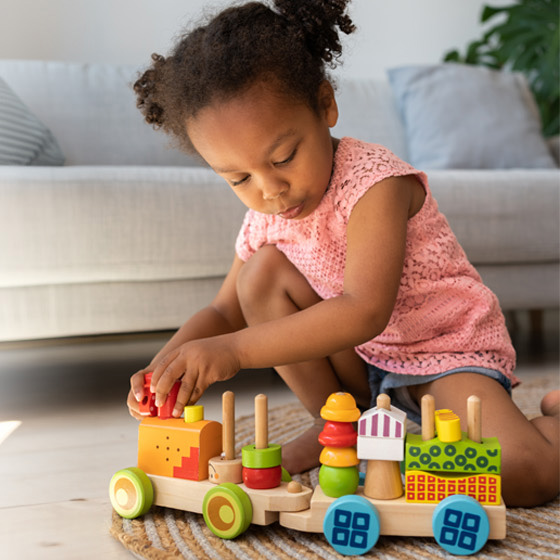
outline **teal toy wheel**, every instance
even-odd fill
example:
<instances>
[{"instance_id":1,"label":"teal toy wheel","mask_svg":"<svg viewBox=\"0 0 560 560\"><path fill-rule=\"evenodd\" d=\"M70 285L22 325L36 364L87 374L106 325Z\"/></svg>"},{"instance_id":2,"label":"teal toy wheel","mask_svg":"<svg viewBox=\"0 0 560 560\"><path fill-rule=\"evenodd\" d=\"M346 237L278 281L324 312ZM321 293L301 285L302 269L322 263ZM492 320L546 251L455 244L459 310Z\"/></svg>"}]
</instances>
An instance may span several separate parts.
<instances>
[{"instance_id":1,"label":"teal toy wheel","mask_svg":"<svg viewBox=\"0 0 560 560\"><path fill-rule=\"evenodd\" d=\"M153 487L151 482L147 475L140 469L136 467L131 467L119 471L114 474L110 482L110 486L109 491L111 504L115 510L121 517L131 519L141 516L148 512L152 505L154 496Z\"/></svg>"},{"instance_id":2,"label":"teal toy wheel","mask_svg":"<svg viewBox=\"0 0 560 560\"><path fill-rule=\"evenodd\" d=\"M484 546L488 539L490 527L488 517L482 505L470 496L460 495L452 495L440 502L433 512L432 522L433 534L439 545L449 553L459 555L468 555L475 554Z\"/></svg>"},{"instance_id":3,"label":"teal toy wheel","mask_svg":"<svg viewBox=\"0 0 560 560\"><path fill-rule=\"evenodd\" d=\"M323 530L328 542L338 553L346 555L360 555L364 554L374 547L380 535L380 522L379 515L374 505L363 497L354 495L346 495L334 501L328 508L324 518Z\"/></svg>"},{"instance_id":4,"label":"teal toy wheel","mask_svg":"<svg viewBox=\"0 0 560 560\"><path fill-rule=\"evenodd\" d=\"M203 502L203 516L207 526L215 535L223 539L233 539L245 532L249 526L252 520L252 505L249 497L238 485L231 483L223 483L208 491L205 495Z\"/></svg>"}]
</instances>

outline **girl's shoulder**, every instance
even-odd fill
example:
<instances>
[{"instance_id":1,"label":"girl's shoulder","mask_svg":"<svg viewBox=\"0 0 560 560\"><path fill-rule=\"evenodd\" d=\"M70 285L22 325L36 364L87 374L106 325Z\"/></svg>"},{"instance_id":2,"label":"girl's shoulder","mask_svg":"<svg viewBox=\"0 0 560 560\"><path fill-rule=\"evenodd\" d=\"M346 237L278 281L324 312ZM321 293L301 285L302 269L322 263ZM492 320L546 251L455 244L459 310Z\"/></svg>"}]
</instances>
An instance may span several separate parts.
<instances>
[{"instance_id":1,"label":"girl's shoulder","mask_svg":"<svg viewBox=\"0 0 560 560\"><path fill-rule=\"evenodd\" d=\"M388 177L422 173L406 162L401 159L383 145L365 142L349 137L345 137L340 140L335 157L335 167L333 173L333 180L353 182L363 182L366 178L376 183Z\"/></svg>"},{"instance_id":2,"label":"girl's shoulder","mask_svg":"<svg viewBox=\"0 0 560 560\"><path fill-rule=\"evenodd\" d=\"M417 176L428 195L429 191L426 175L398 157L391 150L379 144L369 143L352 138L344 137L340 141L335 154L335 163L331 183L335 195L337 207L348 210L348 215L358 200L373 186L386 178L410 175Z\"/></svg>"}]
</instances>

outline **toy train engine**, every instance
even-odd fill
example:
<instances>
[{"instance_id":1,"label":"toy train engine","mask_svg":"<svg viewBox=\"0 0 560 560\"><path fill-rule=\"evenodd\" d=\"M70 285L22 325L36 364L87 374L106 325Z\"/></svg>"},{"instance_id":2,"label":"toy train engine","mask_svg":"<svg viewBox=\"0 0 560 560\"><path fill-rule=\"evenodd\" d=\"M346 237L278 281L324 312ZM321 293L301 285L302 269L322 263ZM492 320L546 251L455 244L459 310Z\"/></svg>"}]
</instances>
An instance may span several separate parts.
<instances>
[{"instance_id":1,"label":"toy train engine","mask_svg":"<svg viewBox=\"0 0 560 560\"><path fill-rule=\"evenodd\" d=\"M139 427L138 440L138 467L145 472L157 475L199 481L208 478L208 461L221 453L222 426L219 422L202 419L202 407L199 407L199 415L188 421L182 418L176 418L163 419L156 417L147 417L143 419Z\"/></svg>"}]
</instances>

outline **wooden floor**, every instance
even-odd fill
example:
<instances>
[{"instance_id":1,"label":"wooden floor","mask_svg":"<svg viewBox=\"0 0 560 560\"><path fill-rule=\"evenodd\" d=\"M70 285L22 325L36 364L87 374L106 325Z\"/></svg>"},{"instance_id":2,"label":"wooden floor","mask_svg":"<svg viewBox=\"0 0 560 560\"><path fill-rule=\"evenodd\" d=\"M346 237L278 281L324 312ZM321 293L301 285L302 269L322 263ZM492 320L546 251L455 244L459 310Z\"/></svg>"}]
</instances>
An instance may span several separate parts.
<instances>
[{"instance_id":1,"label":"wooden floor","mask_svg":"<svg viewBox=\"0 0 560 560\"><path fill-rule=\"evenodd\" d=\"M73 560L131 558L130 554L108 534L111 511L107 489L113 472L135 464L136 452L137 422L128 415L124 402L130 374L146 364L167 338L166 334L37 343L0 345L0 474L2 482L0 493L0 558ZM270 407L293 401L294 397L276 376L261 372L248 372L227 383L215 385L203 398L206 418L220 419L220 394L228 388L236 392L236 411L238 416L252 414L252 399L259 391L268 394ZM529 379L543 370L558 369L558 313L547 314L544 336L536 348L522 323L515 341L519 357L518 375L523 379Z\"/></svg>"}]
</instances>

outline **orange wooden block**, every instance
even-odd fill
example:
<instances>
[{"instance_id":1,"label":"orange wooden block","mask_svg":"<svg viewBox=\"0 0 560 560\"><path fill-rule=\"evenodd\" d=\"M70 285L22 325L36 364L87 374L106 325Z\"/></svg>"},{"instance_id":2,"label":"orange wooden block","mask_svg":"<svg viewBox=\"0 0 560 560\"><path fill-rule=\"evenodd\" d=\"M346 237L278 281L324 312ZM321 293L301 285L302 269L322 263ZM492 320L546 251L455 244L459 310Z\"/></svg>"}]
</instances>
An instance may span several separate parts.
<instances>
[{"instance_id":1,"label":"orange wooden block","mask_svg":"<svg viewBox=\"0 0 560 560\"><path fill-rule=\"evenodd\" d=\"M164 420L156 417L147 417L142 420L139 427L138 450L138 467L148 474L195 480L203 480L208 478L208 461L221 453L222 435L222 426L219 422L204 420L186 424L182 418Z\"/></svg>"}]
</instances>

